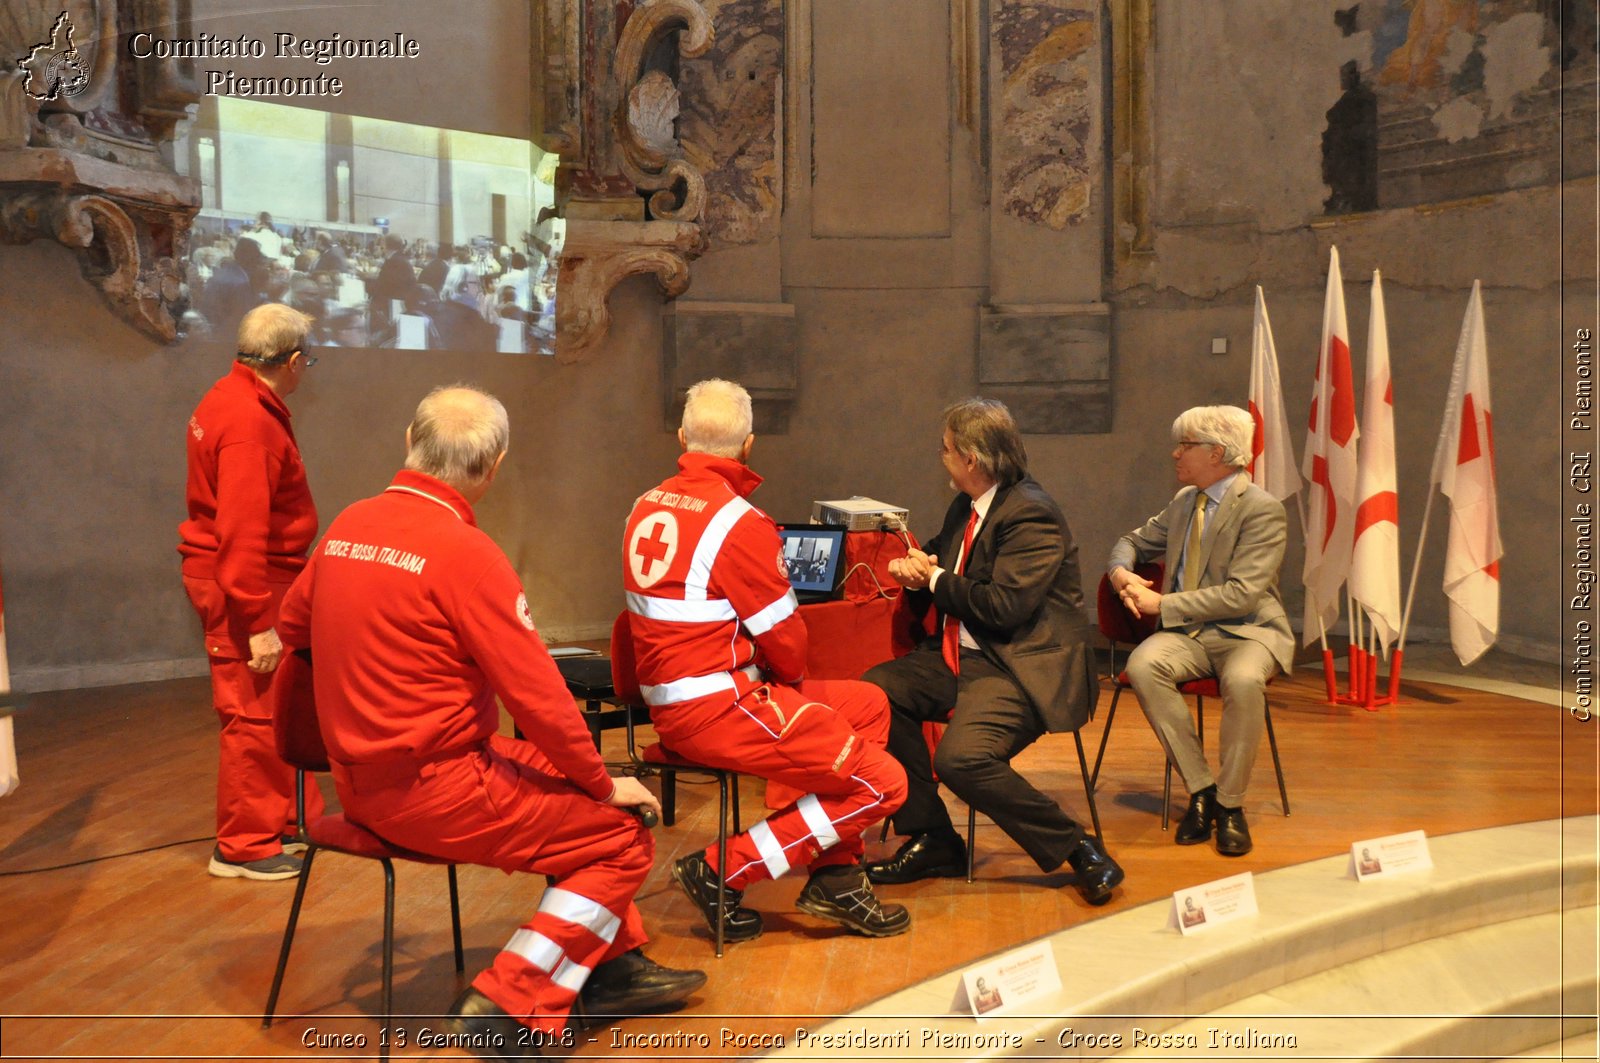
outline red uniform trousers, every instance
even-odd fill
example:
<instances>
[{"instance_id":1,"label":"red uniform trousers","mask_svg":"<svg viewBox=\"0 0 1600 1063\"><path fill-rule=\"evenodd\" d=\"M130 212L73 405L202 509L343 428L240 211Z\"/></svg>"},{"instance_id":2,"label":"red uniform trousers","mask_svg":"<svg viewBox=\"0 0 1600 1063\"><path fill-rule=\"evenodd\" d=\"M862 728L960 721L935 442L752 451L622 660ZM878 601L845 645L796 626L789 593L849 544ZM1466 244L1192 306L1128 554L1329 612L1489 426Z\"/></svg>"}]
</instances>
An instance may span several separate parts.
<instances>
[{"instance_id":1,"label":"red uniform trousers","mask_svg":"<svg viewBox=\"0 0 1600 1063\"><path fill-rule=\"evenodd\" d=\"M551 876L555 883L545 891L537 911L515 932L491 965L474 978L473 987L533 1029L559 1032L581 987L594 966L644 944L648 940L633 899L653 866L653 838L633 814L602 804L549 770L548 763L532 744L495 735L487 745L438 760L332 767L347 816L393 844L450 860Z\"/></svg>"},{"instance_id":2,"label":"red uniform trousers","mask_svg":"<svg viewBox=\"0 0 1600 1063\"><path fill-rule=\"evenodd\" d=\"M848 680L807 680L793 687L767 683L753 688L710 724L683 734L685 724L705 720L704 707L722 694L652 711L657 736L673 751L696 762L758 776L769 780L769 802L787 800L766 819L728 841L728 886L742 890L749 882L778 877L797 864L810 870L858 862L864 850L861 834L897 810L908 792L904 768L884 750L891 720L886 695L874 685ZM717 867L717 846L707 848L706 860Z\"/></svg>"},{"instance_id":3,"label":"red uniform trousers","mask_svg":"<svg viewBox=\"0 0 1600 1063\"><path fill-rule=\"evenodd\" d=\"M263 859L281 853L281 837L296 830L294 770L278 756L267 695L272 673L254 673L248 667L248 651L241 660L237 632L229 632L225 600L217 581L184 577L185 588L205 627L214 705L221 727L216 806L217 840L223 859L238 863ZM322 794L313 786L307 786L307 818L323 813ZM272 616L288 585L275 583Z\"/></svg>"}]
</instances>

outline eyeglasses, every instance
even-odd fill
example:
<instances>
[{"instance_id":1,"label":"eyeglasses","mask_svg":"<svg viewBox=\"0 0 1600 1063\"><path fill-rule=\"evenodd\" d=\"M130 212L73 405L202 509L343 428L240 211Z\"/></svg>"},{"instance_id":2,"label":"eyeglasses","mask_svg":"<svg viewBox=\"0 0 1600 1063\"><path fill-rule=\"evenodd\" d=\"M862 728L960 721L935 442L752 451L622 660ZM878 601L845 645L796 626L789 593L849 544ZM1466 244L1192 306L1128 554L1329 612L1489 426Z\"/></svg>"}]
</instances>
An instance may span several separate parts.
<instances>
[{"instance_id":1,"label":"eyeglasses","mask_svg":"<svg viewBox=\"0 0 1600 1063\"><path fill-rule=\"evenodd\" d=\"M306 355L302 349L295 352L291 352L291 359L294 353L298 353L302 354L305 368L310 368L315 366L319 362L319 357L314 355Z\"/></svg>"},{"instance_id":2,"label":"eyeglasses","mask_svg":"<svg viewBox=\"0 0 1600 1063\"><path fill-rule=\"evenodd\" d=\"M1176 447L1181 451L1185 451L1190 448L1200 446L1214 446L1219 444L1212 443L1204 441L1188 440L1182 440L1177 442Z\"/></svg>"}]
</instances>

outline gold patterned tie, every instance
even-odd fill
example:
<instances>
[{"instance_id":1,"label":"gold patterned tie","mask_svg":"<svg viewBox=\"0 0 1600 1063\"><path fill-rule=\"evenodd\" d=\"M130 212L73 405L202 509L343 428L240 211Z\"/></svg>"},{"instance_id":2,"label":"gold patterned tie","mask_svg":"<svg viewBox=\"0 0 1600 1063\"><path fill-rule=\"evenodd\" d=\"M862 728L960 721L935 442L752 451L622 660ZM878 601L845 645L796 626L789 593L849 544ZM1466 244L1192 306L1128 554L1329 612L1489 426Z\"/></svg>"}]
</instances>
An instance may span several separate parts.
<instances>
[{"instance_id":1,"label":"gold patterned tie","mask_svg":"<svg viewBox=\"0 0 1600 1063\"><path fill-rule=\"evenodd\" d=\"M1206 496L1200 492L1197 496L1197 503L1191 523L1184 557L1182 574L1183 590L1196 590L1202 573L1200 560L1205 522Z\"/></svg>"}]
</instances>

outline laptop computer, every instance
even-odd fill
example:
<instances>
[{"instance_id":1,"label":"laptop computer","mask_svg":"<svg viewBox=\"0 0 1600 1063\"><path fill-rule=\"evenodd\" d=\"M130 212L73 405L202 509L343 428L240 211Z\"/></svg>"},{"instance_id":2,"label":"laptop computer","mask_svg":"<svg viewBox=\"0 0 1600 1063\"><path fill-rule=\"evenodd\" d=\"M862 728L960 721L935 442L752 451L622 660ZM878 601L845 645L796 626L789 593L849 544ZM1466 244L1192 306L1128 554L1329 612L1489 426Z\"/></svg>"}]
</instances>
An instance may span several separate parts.
<instances>
[{"instance_id":1,"label":"laptop computer","mask_svg":"<svg viewBox=\"0 0 1600 1063\"><path fill-rule=\"evenodd\" d=\"M784 563L787 567L791 585L799 601L803 604L832 600L837 597L845 574L844 553L844 538L847 530L842 527L806 524L786 524L778 526Z\"/></svg>"}]
</instances>

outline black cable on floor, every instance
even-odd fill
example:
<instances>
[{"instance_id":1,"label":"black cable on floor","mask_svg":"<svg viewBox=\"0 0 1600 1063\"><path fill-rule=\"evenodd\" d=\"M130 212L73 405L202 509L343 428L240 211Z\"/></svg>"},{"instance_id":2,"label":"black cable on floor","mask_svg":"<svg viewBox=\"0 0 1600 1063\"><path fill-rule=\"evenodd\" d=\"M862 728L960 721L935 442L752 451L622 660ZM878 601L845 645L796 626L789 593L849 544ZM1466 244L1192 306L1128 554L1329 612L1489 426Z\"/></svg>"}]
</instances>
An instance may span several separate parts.
<instances>
[{"instance_id":1,"label":"black cable on floor","mask_svg":"<svg viewBox=\"0 0 1600 1063\"><path fill-rule=\"evenodd\" d=\"M0 871L0 877L9 877L36 874L73 868L110 860L133 856L178 846L206 842L215 841L215 835L170 842L129 851L98 856L64 864L30 869L7 871Z\"/></svg>"}]
</instances>

